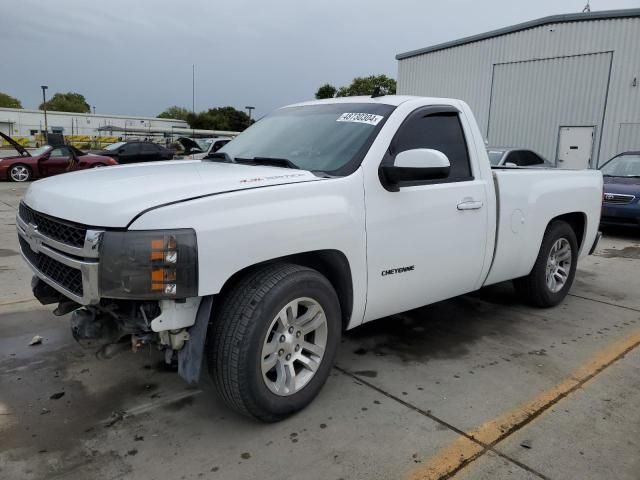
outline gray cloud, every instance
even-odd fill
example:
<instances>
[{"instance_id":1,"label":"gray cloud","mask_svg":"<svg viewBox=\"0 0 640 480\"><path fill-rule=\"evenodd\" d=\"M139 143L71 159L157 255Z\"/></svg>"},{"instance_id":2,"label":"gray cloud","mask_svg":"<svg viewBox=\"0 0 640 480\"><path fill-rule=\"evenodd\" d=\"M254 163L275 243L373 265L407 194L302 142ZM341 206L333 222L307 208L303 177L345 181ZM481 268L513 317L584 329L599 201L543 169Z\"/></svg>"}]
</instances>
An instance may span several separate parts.
<instances>
[{"instance_id":1,"label":"gray cloud","mask_svg":"<svg viewBox=\"0 0 640 480\"><path fill-rule=\"evenodd\" d=\"M553 14L581 11L587 0L538 0L534 2L458 0L439 2L423 0L398 0L391 2L364 0L326 0L322 2L305 2L298 0L236 0L232 2L157 0L111 0L107 2L80 0L18 1L0 0L0 90L20 98L26 108L35 108L40 102L40 84L49 84L49 94L59 91L76 91L84 94L100 113L155 115L171 104L191 107L191 65L196 63L196 109L228 105L240 108L250 104L257 107L256 114L261 115L281 105L311 98L319 85L328 82L340 86L355 76L382 73L396 77L397 64L393 56L397 53ZM593 0L592 9L638 8L638 0Z\"/></svg>"}]
</instances>

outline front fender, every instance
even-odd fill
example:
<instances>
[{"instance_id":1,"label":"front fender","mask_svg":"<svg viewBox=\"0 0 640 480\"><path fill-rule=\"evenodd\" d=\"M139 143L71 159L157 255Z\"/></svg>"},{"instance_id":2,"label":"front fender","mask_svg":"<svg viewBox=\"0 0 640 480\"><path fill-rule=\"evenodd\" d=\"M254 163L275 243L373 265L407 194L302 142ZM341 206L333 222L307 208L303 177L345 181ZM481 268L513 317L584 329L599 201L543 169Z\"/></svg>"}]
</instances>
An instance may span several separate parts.
<instances>
[{"instance_id":1,"label":"front fender","mask_svg":"<svg viewBox=\"0 0 640 480\"><path fill-rule=\"evenodd\" d=\"M192 228L196 231L198 244L199 296L216 295L232 275L250 266L277 258L318 250L337 250L345 255L351 268L354 291L351 326L359 324L363 318L366 293L366 248L363 183L361 168L349 176L319 181L281 185L231 192L177 203L149 211L135 220L129 229L138 230L180 228Z\"/></svg>"}]
</instances>

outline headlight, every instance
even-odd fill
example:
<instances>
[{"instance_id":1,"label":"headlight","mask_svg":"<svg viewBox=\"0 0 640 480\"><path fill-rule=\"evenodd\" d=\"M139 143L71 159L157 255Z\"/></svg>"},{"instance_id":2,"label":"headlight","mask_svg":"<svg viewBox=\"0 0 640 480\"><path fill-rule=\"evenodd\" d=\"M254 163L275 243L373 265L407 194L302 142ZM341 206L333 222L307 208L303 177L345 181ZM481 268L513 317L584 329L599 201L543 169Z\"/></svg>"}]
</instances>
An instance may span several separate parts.
<instances>
[{"instance_id":1,"label":"headlight","mask_svg":"<svg viewBox=\"0 0 640 480\"><path fill-rule=\"evenodd\" d=\"M104 232L102 241L99 272L100 296L110 298L133 298L141 300L175 298L184 298L197 296L197 286L198 278L196 233L190 229L175 230Z\"/></svg>"}]
</instances>

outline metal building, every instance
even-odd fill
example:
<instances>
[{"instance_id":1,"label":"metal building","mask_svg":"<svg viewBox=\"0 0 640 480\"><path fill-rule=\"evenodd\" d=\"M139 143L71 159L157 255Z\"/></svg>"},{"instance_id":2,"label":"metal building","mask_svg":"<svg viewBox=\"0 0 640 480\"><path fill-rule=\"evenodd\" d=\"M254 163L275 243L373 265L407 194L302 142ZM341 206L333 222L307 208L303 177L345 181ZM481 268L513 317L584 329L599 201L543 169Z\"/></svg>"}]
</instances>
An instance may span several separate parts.
<instances>
[{"instance_id":1,"label":"metal building","mask_svg":"<svg viewBox=\"0 0 640 480\"><path fill-rule=\"evenodd\" d=\"M49 133L61 133L66 136L71 135L78 135L95 136L103 134L111 126L113 131L119 128L118 135L127 136L129 132L139 135L144 135L145 130L150 132L157 129L186 129L190 126L183 120L150 117L100 114L47 111ZM19 109L11 108L0 108L0 131L10 136L27 139L32 143L36 136L44 130L44 112L40 110Z\"/></svg>"},{"instance_id":2,"label":"metal building","mask_svg":"<svg viewBox=\"0 0 640 480\"><path fill-rule=\"evenodd\" d=\"M465 100L474 111L482 132L491 146L516 146L534 149L561 168L595 168L619 152L640 149L640 9L631 9L551 16L505 28L397 55L398 64L398 93L405 94L459 98Z\"/></svg>"}]
</instances>

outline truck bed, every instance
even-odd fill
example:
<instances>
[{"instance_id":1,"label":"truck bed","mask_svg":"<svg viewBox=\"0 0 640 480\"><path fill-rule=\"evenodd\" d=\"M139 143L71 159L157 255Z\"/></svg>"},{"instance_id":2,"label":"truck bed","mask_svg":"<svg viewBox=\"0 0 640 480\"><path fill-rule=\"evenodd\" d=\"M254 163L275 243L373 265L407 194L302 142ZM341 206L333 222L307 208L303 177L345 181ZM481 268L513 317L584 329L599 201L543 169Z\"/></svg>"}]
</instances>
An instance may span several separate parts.
<instances>
[{"instance_id":1,"label":"truck bed","mask_svg":"<svg viewBox=\"0 0 640 480\"><path fill-rule=\"evenodd\" d=\"M602 177L599 171L591 170L570 170L534 168L495 167L492 171L496 192L497 220L493 261L484 285L488 285L528 274L534 265L543 236L550 219L572 212L576 217L581 217L585 228L581 238L578 234L581 257L587 254L596 237L600 218L602 187Z\"/></svg>"}]
</instances>

